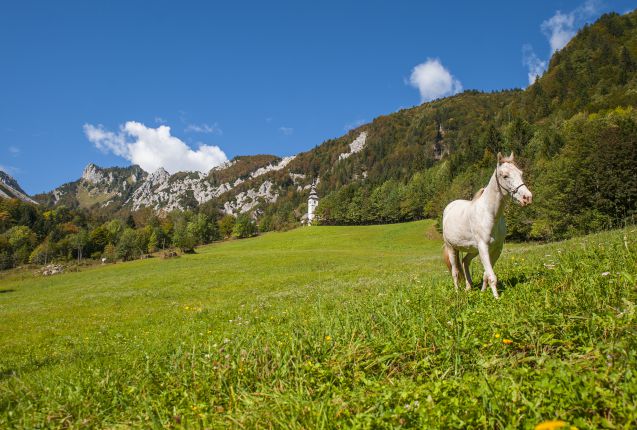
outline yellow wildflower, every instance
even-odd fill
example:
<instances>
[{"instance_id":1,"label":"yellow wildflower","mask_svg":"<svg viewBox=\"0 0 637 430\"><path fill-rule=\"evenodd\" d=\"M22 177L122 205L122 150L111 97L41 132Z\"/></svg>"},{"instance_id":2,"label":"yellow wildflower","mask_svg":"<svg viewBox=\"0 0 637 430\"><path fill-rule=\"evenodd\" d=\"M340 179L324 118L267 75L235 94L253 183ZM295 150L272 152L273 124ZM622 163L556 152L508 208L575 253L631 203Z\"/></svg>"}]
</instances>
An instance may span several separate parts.
<instances>
[{"instance_id":1,"label":"yellow wildflower","mask_svg":"<svg viewBox=\"0 0 637 430\"><path fill-rule=\"evenodd\" d=\"M500 334L498 333L497 333L493 336L496 338L500 338Z\"/></svg>"},{"instance_id":2,"label":"yellow wildflower","mask_svg":"<svg viewBox=\"0 0 637 430\"><path fill-rule=\"evenodd\" d=\"M509 345L507 344L512 344L513 342L512 340L508 339L507 340L506 338L502 340L503 343Z\"/></svg>"},{"instance_id":3,"label":"yellow wildflower","mask_svg":"<svg viewBox=\"0 0 637 430\"><path fill-rule=\"evenodd\" d=\"M566 427L567 423L563 421L559 420L548 420L550 421L545 421L536 425L534 429L535 430L553 430L562 429Z\"/></svg>"},{"instance_id":4,"label":"yellow wildflower","mask_svg":"<svg viewBox=\"0 0 637 430\"><path fill-rule=\"evenodd\" d=\"M325 337L325 341L330 342L332 338L330 338L332 337L328 335L326 336Z\"/></svg>"}]
</instances>

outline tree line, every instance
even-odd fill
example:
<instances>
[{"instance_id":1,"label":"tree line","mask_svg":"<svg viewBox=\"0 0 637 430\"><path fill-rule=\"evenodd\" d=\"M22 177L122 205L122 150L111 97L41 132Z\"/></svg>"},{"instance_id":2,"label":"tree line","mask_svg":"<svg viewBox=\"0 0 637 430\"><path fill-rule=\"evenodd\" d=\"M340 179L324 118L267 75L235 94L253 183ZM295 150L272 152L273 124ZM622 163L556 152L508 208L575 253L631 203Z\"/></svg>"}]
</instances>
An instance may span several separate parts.
<instances>
[{"instance_id":1,"label":"tree line","mask_svg":"<svg viewBox=\"0 0 637 430\"><path fill-rule=\"evenodd\" d=\"M196 246L231 238L245 238L258 234L258 228L254 220L247 214L236 217L232 215L222 215L211 205L202 205L195 211L173 211L162 216L155 214L149 210L143 210L122 219L99 220L92 213L78 209L70 209L64 206L45 208L15 199L0 199L0 269L5 269L28 263L35 264L46 264L52 262L92 259L103 259L110 262L132 260L162 250L176 248L184 252L193 252Z\"/></svg>"},{"instance_id":2,"label":"tree line","mask_svg":"<svg viewBox=\"0 0 637 430\"><path fill-rule=\"evenodd\" d=\"M471 150L453 153L430 168L415 172L408 180L389 179L379 184L372 181L359 181L348 184L329 194L320 201L317 213L322 224L359 224L400 222L428 218L440 218L446 203L459 198L470 199L477 190L486 185L495 167L497 152L514 152L525 173L525 179L534 194L534 205L523 209L512 203L507 205L505 215L507 219L509 237L522 240L531 239L555 240L635 222L637 206L637 111L631 107L618 108L592 114L579 113L561 124L534 125L517 118L500 129L491 124L487 125L482 133L473 143Z\"/></svg>"}]
</instances>

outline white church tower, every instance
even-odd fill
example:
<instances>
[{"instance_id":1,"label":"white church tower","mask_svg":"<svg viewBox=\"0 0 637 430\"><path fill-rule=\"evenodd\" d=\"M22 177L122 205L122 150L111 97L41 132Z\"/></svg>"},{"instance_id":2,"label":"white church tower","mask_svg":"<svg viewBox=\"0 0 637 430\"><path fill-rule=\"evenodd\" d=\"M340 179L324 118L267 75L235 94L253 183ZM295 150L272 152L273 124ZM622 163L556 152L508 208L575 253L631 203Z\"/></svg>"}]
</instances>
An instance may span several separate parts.
<instances>
[{"instance_id":1,"label":"white church tower","mask_svg":"<svg viewBox=\"0 0 637 430\"><path fill-rule=\"evenodd\" d=\"M318 205L319 200L318 195L316 191L316 181L313 181L310 190L310 194L308 200L308 202L307 224L310 226L315 218L315 211Z\"/></svg>"}]
</instances>

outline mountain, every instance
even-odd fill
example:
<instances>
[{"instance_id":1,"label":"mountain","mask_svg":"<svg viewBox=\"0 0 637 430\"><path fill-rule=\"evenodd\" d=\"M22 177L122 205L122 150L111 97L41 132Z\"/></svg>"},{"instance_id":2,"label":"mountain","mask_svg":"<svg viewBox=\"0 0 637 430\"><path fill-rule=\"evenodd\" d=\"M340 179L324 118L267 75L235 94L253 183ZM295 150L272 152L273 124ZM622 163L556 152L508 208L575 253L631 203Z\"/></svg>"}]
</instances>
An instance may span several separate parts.
<instances>
[{"instance_id":1,"label":"mountain","mask_svg":"<svg viewBox=\"0 0 637 430\"><path fill-rule=\"evenodd\" d=\"M85 167L80 179L63 185L48 193L35 195L34 199L44 205L50 206L62 204L71 208L106 208L114 210L120 209L124 203L146 178L149 175L138 166L101 168L91 163Z\"/></svg>"},{"instance_id":2,"label":"mountain","mask_svg":"<svg viewBox=\"0 0 637 430\"><path fill-rule=\"evenodd\" d=\"M48 193L34 196L42 204L53 206L63 204L68 207L89 209L114 213L122 210L135 211L145 207L160 211L193 208L202 203L224 196L223 202L228 213L241 213L253 209L257 204L277 200L271 182L265 181L260 183L255 190L240 188L241 183L254 181L267 173L283 169L294 157L281 158L271 155L257 155L253 156L239 156L230 161L211 169L208 173L194 172L179 172L172 175L162 168L149 174L136 165L128 167L101 168L91 163L86 166L80 179L63 185Z\"/></svg>"},{"instance_id":3,"label":"mountain","mask_svg":"<svg viewBox=\"0 0 637 430\"><path fill-rule=\"evenodd\" d=\"M338 138L329 140L308 151L284 158L268 155L238 157L205 173L181 172L172 175L162 169L148 174L137 166L104 169L89 164L80 179L34 198L47 206L60 204L110 213L137 211L145 207L158 211L194 208L203 202L211 202L224 212L235 214L249 212L257 216L263 229L284 228L297 224L305 211L310 182L318 179L319 215L325 224L391 222L438 216L449 199L468 197L489 179L497 151L513 151L521 156L529 180L548 188L548 167L553 160L568 156L562 163L578 163L580 155L590 149L576 146L580 140L600 145L597 150L612 152L631 148L630 133L613 136L613 129L629 130L628 122L618 120L637 116L630 112L613 114L612 109L637 107L637 12L623 15L608 14L582 29L564 48L553 55L546 73L525 90L515 89L489 93L469 90L460 94L382 116ZM538 227L512 209L508 216L514 231L527 238ZM597 214L588 216L600 223L609 222L621 199L608 197L610 203ZM583 137L576 136L577 130L602 117L602 132ZM632 216L633 206L622 206L622 216ZM608 146L608 137L620 140L621 145ZM632 158L631 151L618 156ZM585 189L578 183L575 189Z\"/></svg>"},{"instance_id":4,"label":"mountain","mask_svg":"<svg viewBox=\"0 0 637 430\"><path fill-rule=\"evenodd\" d=\"M4 171L0 170L0 198L15 198L25 202L32 203L37 203L29 197L14 178Z\"/></svg>"}]
</instances>

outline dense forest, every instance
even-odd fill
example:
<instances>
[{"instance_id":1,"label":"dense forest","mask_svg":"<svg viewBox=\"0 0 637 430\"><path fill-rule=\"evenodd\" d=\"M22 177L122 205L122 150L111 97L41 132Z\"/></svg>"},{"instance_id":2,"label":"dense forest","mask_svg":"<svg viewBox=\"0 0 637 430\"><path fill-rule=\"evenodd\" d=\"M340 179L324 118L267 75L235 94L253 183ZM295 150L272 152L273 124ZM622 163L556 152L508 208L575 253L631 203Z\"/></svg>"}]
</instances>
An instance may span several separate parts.
<instances>
[{"instance_id":1,"label":"dense forest","mask_svg":"<svg viewBox=\"0 0 637 430\"><path fill-rule=\"evenodd\" d=\"M229 215L221 216L214 204L200 205L196 212L186 211L174 211L160 217L149 210L138 211L124 219L116 218L108 220L94 218L88 210L70 209L64 206L48 209L14 199L0 199L0 270L28 263L35 264L45 264L55 261L76 261L80 263L85 259L102 259L106 262L124 261L143 257L158 251L177 248L186 253L193 252L195 246L227 238L245 238L257 234L257 227L253 219L247 215L236 217Z\"/></svg>"},{"instance_id":2,"label":"dense forest","mask_svg":"<svg viewBox=\"0 0 637 430\"><path fill-rule=\"evenodd\" d=\"M187 210L157 214L146 208L132 212L107 213L59 203L36 205L8 199L0 200L0 268L5 268L29 262L40 263L61 259L105 258L109 260L137 258L148 253L175 246L189 252L195 246L228 237L247 237L258 232L298 227L305 211L308 191L293 181L294 174L319 181L318 222L327 225L387 223L439 217L446 204L453 199L469 198L487 182L495 167L497 152L513 152L525 173L525 181L534 194L534 204L523 209L510 202L505 209L510 239L554 240L635 222L637 206L637 12L623 15L607 14L584 28L561 50L553 54L547 72L525 90L516 89L490 93L470 91L386 115L297 156L285 170L273 171L259 178L276 184L278 199L258 205L250 213L237 216L223 215L222 196ZM216 184L242 173L246 179L233 192L250 189L256 179L249 179L249 165L268 162L272 156L260 156L234 165L233 169L212 177ZM342 160L340 156L363 130L368 136L363 151Z\"/></svg>"}]
</instances>

